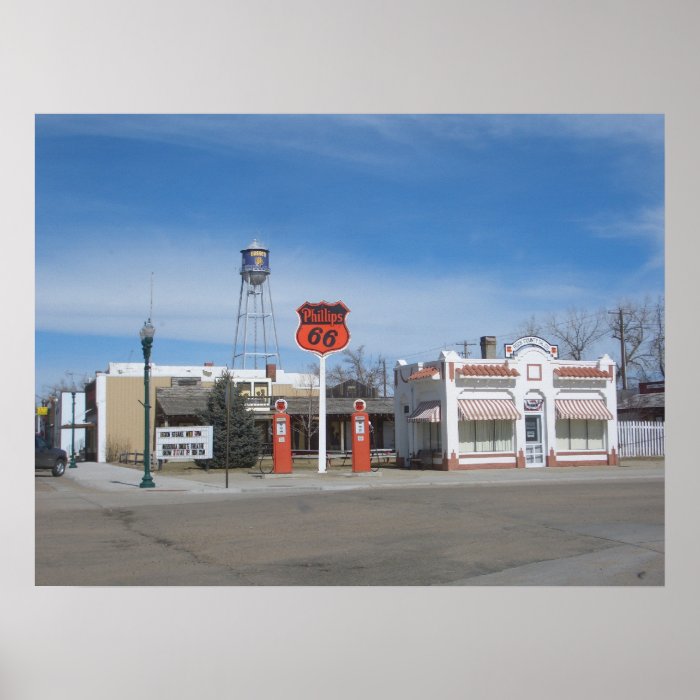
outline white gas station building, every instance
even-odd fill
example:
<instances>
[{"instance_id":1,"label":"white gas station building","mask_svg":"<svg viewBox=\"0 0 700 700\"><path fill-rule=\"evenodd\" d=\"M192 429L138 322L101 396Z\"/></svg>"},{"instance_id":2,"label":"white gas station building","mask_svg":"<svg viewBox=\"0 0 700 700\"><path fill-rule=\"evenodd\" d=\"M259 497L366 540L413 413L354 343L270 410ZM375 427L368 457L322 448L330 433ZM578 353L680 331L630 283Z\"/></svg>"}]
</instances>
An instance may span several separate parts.
<instances>
[{"instance_id":1,"label":"white gas station building","mask_svg":"<svg viewBox=\"0 0 700 700\"><path fill-rule=\"evenodd\" d=\"M594 361L559 360L557 347L538 337L524 337L504 346L504 359L496 359L495 336L484 336L481 340L482 358L464 358L452 351L443 351L436 360L411 364L399 359L395 368L396 460L403 466L421 466L441 470L616 465L618 452L615 363L607 354Z\"/></svg>"}]
</instances>

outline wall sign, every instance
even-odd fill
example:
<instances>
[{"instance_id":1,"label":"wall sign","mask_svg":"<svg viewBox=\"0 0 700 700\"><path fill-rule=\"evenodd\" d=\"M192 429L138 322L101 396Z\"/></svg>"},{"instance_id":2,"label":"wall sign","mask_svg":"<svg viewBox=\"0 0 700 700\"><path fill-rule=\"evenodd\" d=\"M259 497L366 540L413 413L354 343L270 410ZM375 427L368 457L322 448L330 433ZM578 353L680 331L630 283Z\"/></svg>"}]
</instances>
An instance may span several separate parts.
<instances>
[{"instance_id":1,"label":"wall sign","mask_svg":"<svg viewBox=\"0 0 700 700\"><path fill-rule=\"evenodd\" d=\"M527 346L533 346L538 347L548 353L554 359L558 358L558 346L552 345L542 338L534 336L525 336L511 343L504 345L504 354L506 358L512 357L523 348Z\"/></svg>"}]
</instances>

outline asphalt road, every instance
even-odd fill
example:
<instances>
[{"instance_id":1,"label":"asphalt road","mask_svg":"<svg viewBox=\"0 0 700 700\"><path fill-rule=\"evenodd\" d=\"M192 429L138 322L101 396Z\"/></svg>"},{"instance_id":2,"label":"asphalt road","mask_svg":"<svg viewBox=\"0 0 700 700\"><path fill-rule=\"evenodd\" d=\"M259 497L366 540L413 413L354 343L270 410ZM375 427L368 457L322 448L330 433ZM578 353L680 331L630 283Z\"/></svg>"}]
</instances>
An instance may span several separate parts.
<instances>
[{"instance_id":1,"label":"asphalt road","mask_svg":"<svg viewBox=\"0 0 700 700\"><path fill-rule=\"evenodd\" d=\"M275 489L262 493L228 495L210 494L168 502L111 499L69 479L36 476L36 585L268 585L272 586L391 585L664 585L664 479L627 479L584 482L542 482L404 487L327 492Z\"/></svg>"}]
</instances>

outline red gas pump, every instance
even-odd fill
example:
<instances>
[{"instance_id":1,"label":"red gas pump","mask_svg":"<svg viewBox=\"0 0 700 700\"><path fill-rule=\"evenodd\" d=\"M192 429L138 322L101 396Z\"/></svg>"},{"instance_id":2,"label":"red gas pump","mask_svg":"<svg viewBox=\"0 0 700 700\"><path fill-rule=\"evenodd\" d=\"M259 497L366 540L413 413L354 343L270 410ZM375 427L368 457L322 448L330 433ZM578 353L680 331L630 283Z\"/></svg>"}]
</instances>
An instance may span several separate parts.
<instances>
[{"instance_id":1,"label":"red gas pump","mask_svg":"<svg viewBox=\"0 0 700 700\"><path fill-rule=\"evenodd\" d=\"M273 473L278 474L287 474L292 473L292 456L291 441L290 418L286 412L287 406L287 402L283 399L279 399L274 403L278 413L273 416L273 462L274 466Z\"/></svg>"},{"instance_id":2,"label":"red gas pump","mask_svg":"<svg viewBox=\"0 0 700 700\"><path fill-rule=\"evenodd\" d=\"M370 424L369 417L365 410L366 404L363 400L359 399L354 402L355 410L351 417L352 439L352 472L366 472L370 471L371 461L371 443L370 432L371 428Z\"/></svg>"}]
</instances>

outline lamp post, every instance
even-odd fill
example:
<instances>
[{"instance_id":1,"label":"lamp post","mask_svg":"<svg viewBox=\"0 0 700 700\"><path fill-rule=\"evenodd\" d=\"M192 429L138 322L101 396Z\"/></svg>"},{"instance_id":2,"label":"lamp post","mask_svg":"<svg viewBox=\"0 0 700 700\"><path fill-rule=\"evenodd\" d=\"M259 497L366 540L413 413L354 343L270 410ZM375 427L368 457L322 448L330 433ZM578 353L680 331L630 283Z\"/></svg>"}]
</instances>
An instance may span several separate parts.
<instances>
[{"instance_id":1,"label":"lamp post","mask_svg":"<svg viewBox=\"0 0 700 700\"><path fill-rule=\"evenodd\" d=\"M69 468L75 468L77 467L75 459L75 403L76 391L75 386L71 389L72 403L72 410L71 433L71 456L69 466Z\"/></svg>"},{"instance_id":2,"label":"lamp post","mask_svg":"<svg viewBox=\"0 0 700 700\"><path fill-rule=\"evenodd\" d=\"M151 323L149 318L140 331L140 335L144 358L144 379L145 399L144 403L145 415L144 450L144 475L139 488L151 488L156 487L150 473L150 408L149 397L150 393L149 388L150 362L151 351L155 329Z\"/></svg>"}]
</instances>

